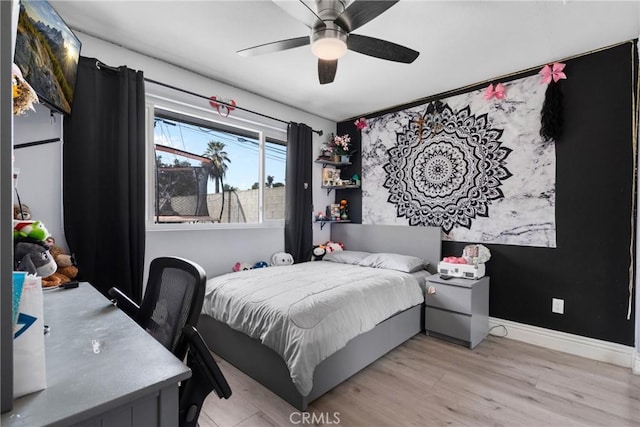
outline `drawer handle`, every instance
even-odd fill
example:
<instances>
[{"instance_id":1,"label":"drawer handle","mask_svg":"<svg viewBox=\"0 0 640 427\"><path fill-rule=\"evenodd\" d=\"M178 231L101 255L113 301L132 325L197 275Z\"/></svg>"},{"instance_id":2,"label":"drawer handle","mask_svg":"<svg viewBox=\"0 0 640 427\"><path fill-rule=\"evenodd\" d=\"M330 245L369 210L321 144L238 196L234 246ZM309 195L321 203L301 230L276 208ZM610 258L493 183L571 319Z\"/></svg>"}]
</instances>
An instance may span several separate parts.
<instances>
[{"instance_id":1,"label":"drawer handle","mask_svg":"<svg viewBox=\"0 0 640 427\"><path fill-rule=\"evenodd\" d=\"M436 288L433 286L429 286L428 291L427 289L427 293L431 295L436 293Z\"/></svg>"}]
</instances>

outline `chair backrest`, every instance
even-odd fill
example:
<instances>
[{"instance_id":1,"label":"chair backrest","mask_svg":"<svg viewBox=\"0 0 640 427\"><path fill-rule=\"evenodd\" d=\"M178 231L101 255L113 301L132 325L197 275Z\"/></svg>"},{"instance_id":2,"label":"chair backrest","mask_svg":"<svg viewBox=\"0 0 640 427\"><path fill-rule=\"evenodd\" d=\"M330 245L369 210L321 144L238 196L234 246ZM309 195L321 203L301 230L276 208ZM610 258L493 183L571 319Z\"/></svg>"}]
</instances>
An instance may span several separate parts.
<instances>
[{"instance_id":1,"label":"chair backrest","mask_svg":"<svg viewBox=\"0 0 640 427\"><path fill-rule=\"evenodd\" d=\"M138 323L182 361L186 355L188 345L182 337L182 330L187 323L196 327L202 307L206 283L206 274L200 266L186 259L175 257L161 257L153 260L150 265L147 285L138 316Z\"/></svg>"}]
</instances>

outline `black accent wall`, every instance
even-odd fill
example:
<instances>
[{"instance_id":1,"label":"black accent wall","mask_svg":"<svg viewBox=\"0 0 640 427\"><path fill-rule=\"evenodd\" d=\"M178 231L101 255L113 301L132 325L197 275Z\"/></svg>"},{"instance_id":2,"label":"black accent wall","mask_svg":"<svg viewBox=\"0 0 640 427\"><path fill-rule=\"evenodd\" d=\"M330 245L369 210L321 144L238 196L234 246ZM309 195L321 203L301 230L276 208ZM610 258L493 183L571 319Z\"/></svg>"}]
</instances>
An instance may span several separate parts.
<instances>
[{"instance_id":1,"label":"black accent wall","mask_svg":"<svg viewBox=\"0 0 640 427\"><path fill-rule=\"evenodd\" d=\"M565 61L568 79L560 82L564 105L564 132L556 142L556 248L543 248L485 244L491 250L492 258L487 264L487 273L490 277L490 316L630 346L634 345L634 311L627 321L627 307L629 296L630 267L635 271L633 237L634 161L633 97L637 89L637 40ZM345 198L349 200L351 217L354 222L362 222L360 190L341 190L336 193L336 199ZM338 124L337 134L351 134L355 150L360 150L360 132L356 130L353 118ZM456 94L452 92L431 97L389 110L370 114L365 117L374 117ZM442 256L461 255L463 247L471 242L443 242ZM551 312L552 297L565 299L565 314L559 315ZM344 171L344 176L362 173L360 159L357 155L352 158L354 164ZM537 73L538 69L499 80L503 82ZM483 84L467 91L487 86Z\"/></svg>"}]
</instances>

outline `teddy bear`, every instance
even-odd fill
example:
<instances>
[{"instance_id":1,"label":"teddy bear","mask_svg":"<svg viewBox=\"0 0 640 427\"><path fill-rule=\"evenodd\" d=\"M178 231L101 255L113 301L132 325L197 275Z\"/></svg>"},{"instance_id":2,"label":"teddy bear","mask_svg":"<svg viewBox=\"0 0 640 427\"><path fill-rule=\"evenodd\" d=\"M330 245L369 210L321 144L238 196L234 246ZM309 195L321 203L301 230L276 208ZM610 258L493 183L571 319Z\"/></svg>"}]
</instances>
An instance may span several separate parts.
<instances>
[{"instance_id":1,"label":"teddy bear","mask_svg":"<svg viewBox=\"0 0 640 427\"><path fill-rule=\"evenodd\" d=\"M55 244L55 239L50 236L45 240L45 244L49 247L49 251L57 265L56 271L51 275L42 279L43 287L49 287L58 286L62 284L67 283L76 278L78 271L74 257L65 253L63 249Z\"/></svg>"},{"instance_id":2,"label":"teddy bear","mask_svg":"<svg viewBox=\"0 0 640 427\"><path fill-rule=\"evenodd\" d=\"M31 218L31 211L28 205L24 204L14 204L13 207L13 219L16 220L30 220Z\"/></svg>"}]
</instances>

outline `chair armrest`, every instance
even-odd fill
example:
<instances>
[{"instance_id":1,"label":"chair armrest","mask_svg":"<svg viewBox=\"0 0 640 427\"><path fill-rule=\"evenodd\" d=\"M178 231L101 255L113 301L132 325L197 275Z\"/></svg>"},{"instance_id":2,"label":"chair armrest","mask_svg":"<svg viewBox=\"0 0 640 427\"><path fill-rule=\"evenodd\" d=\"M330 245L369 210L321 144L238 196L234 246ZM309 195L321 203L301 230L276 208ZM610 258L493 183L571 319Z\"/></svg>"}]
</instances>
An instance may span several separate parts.
<instances>
[{"instance_id":1,"label":"chair armrest","mask_svg":"<svg viewBox=\"0 0 640 427\"><path fill-rule=\"evenodd\" d=\"M139 309L140 309L139 305L137 304L117 288L113 287L108 290L108 295L112 298L112 302L118 307L126 314L137 322Z\"/></svg>"},{"instance_id":2,"label":"chair armrest","mask_svg":"<svg viewBox=\"0 0 640 427\"><path fill-rule=\"evenodd\" d=\"M188 341L190 350L187 364L193 371L192 379L202 374L215 391L219 398L223 398L228 399L232 393L231 389L224 376L197 329L191 325L188 324L183 327L183 332Z\"/></svg>"}]
</instances>

